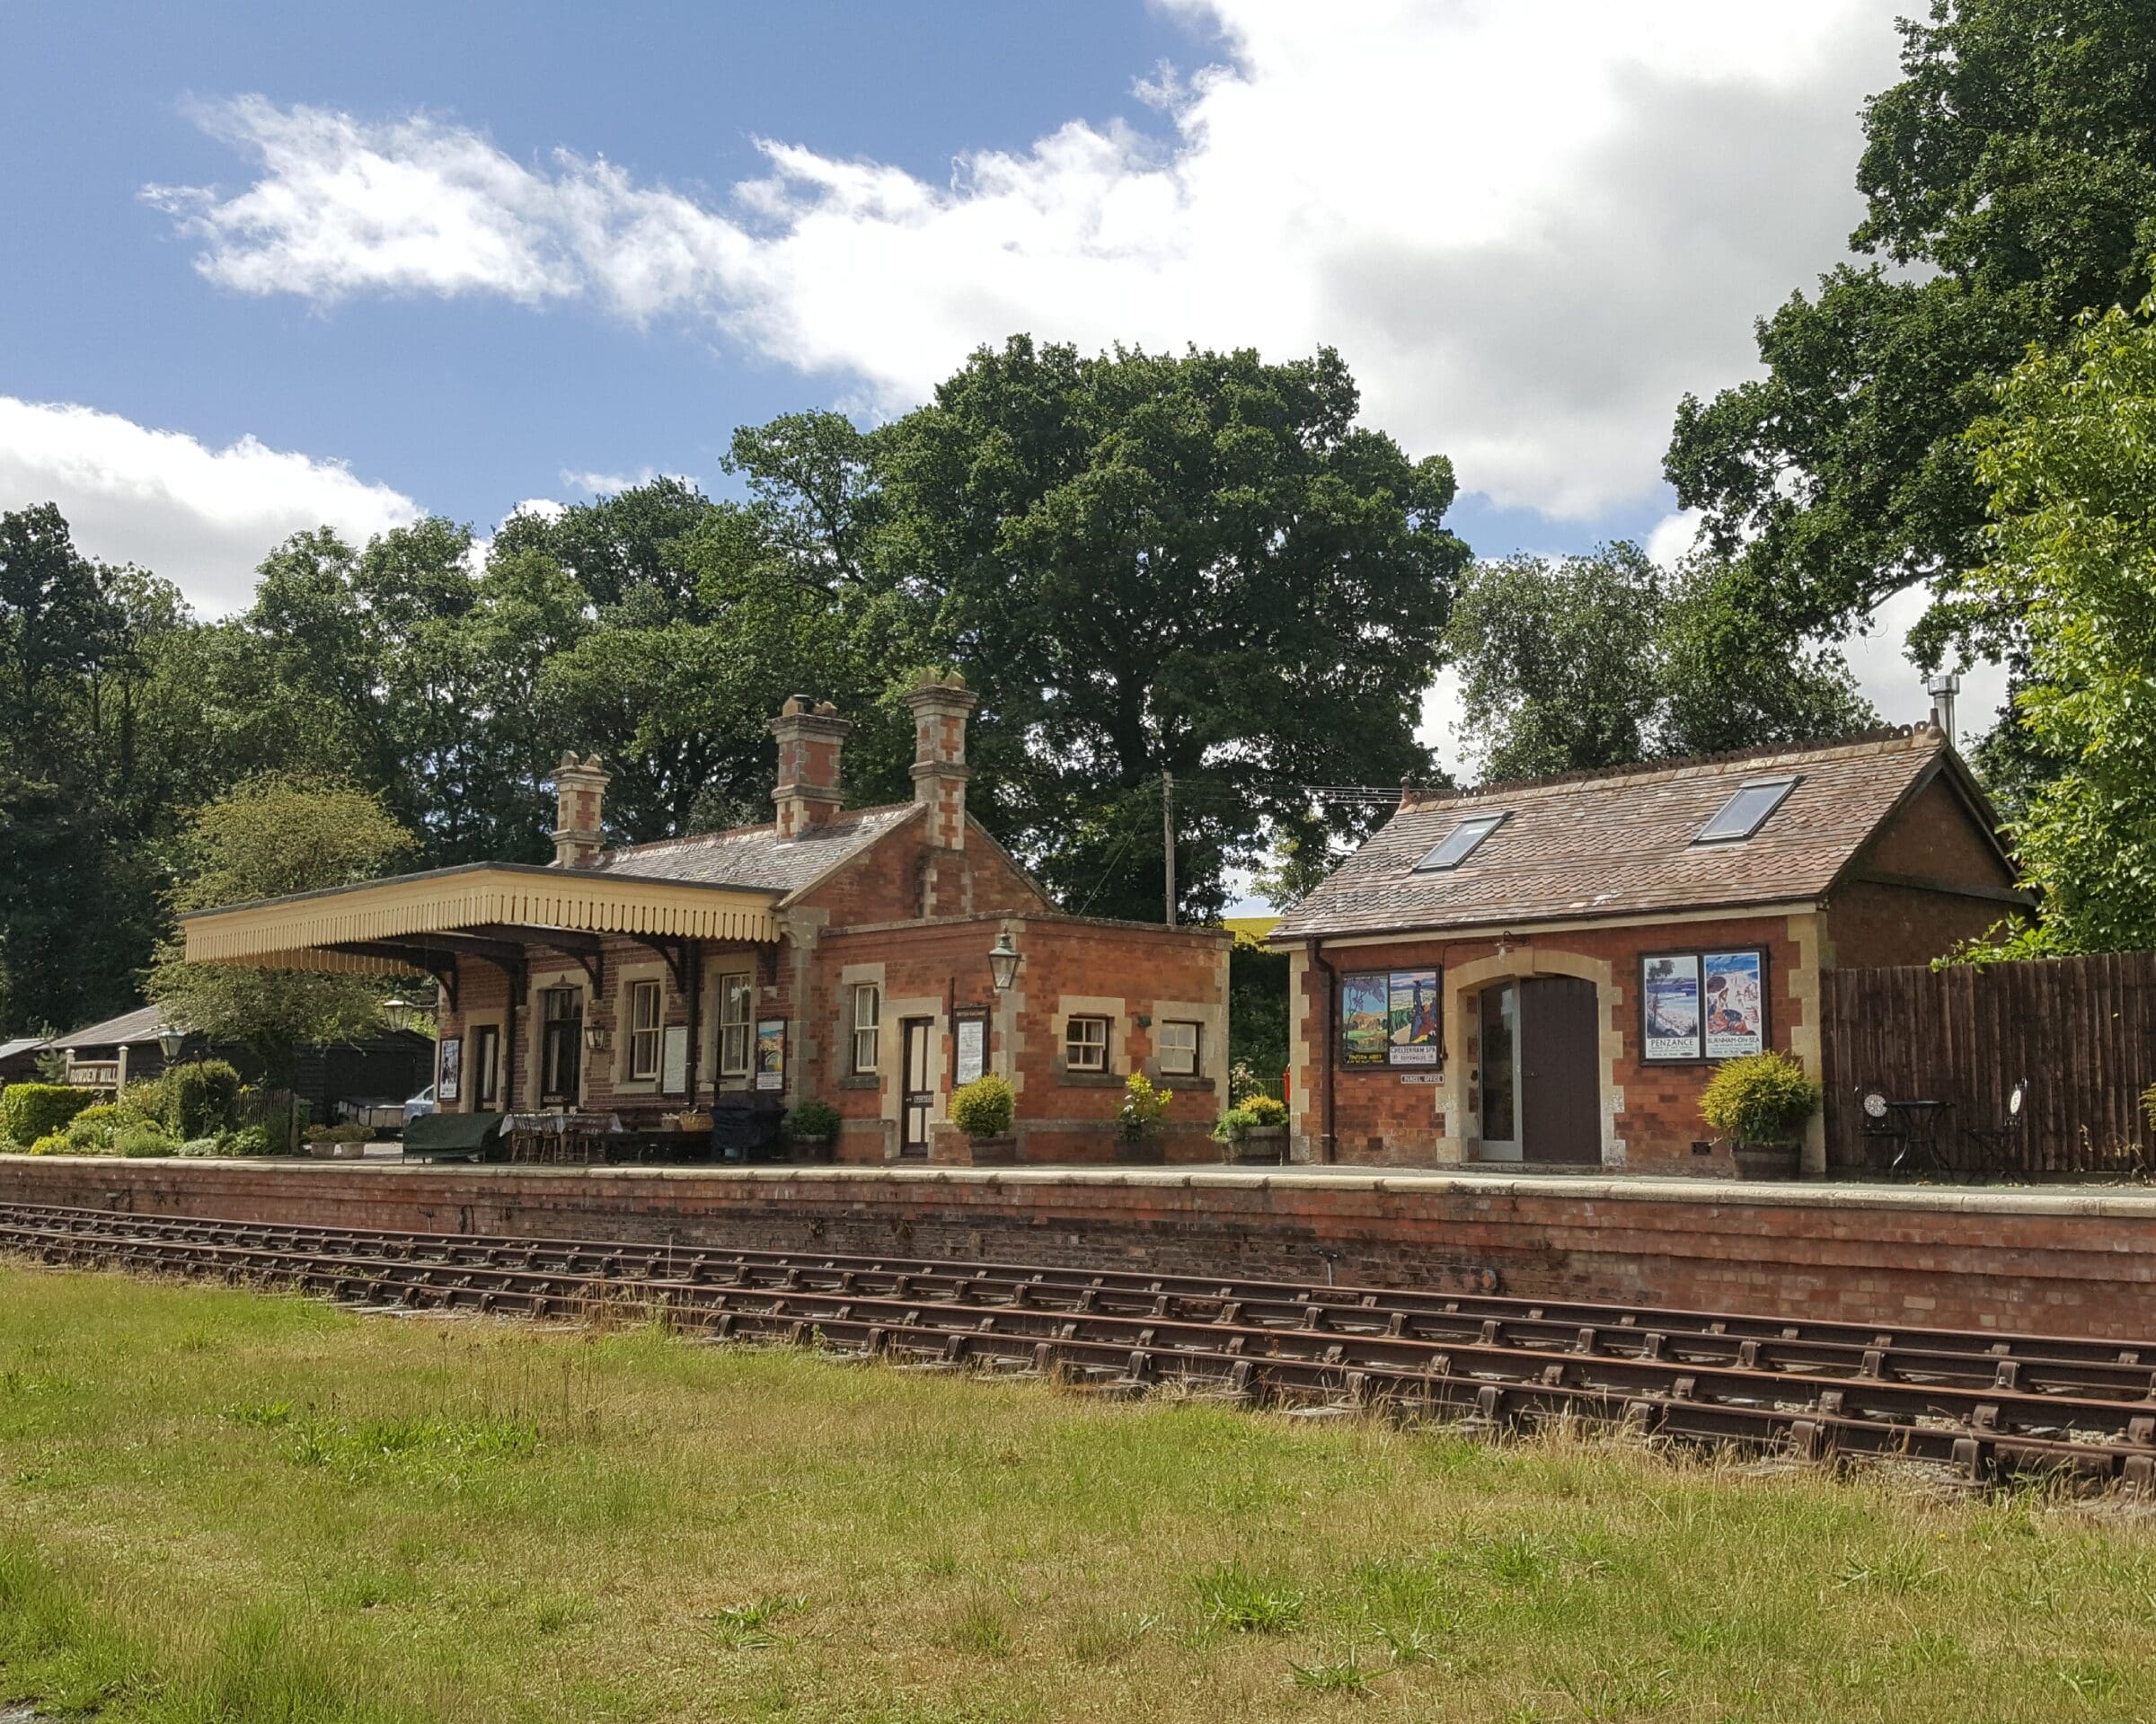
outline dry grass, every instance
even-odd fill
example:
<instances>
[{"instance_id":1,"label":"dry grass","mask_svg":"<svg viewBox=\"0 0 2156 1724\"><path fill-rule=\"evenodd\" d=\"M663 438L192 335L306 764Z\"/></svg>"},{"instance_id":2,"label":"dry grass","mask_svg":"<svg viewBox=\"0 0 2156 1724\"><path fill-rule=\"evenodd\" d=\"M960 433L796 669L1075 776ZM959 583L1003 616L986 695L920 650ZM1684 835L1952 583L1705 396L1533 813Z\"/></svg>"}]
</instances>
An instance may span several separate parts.
<instances>
[{"instance_id":1,"label":"dry grass","mask_svg":"<svg viewBox=\"0 0 2156 1724\"><path fill-rule=\"evenodd\" d=\"M0 1695L123 1720L271 1721L776 1719L889 1724L1320 1718L1448 1720L2146 1720L2156 1711L2156 1535L2142 1516L2021 1498L1929 1498L1892 1476L1839 1482L1803 1471L1672 1460L1566 1437L1499 1446L1353 1422L1298 1422L1191 1403L1095 1404L1046 1389L854 1366L812 1356L691 1345L652 1331L560 1333L487 1323L359 1320L297 1299L0 1269Z\"/></svg>"}]
</instances>

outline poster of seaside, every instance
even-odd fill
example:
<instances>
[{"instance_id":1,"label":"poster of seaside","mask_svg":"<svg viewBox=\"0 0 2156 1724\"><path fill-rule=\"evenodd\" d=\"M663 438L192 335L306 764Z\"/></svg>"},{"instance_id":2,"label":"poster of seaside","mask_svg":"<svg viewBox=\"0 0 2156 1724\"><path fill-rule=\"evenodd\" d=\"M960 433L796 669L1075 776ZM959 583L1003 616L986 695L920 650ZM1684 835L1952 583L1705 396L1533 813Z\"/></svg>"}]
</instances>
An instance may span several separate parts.
<instances>
[{"instance_id":1,"label":"poster of seaside","mask_svg":"<svg viewBox=\"0 0 2156 1724\"><path fill-rule=\"evenodd\" d=\"M1701 1057L1699 959L1692 954L1643 959L1644 1057L1652 1060L1695 1059Z\"/></svg>"},{"instance_id":2,"label":"poster of seaside","mask_svg":"<svg viewBox=\"0 0 2156 1724\"><path fill-rule=\"evenodd\" d=\"M1418 970L1397 970L1391 973L1389 987L1390 1063L1394 1065L1436 1065L1439 1053L1439 998L1436 968Z\"/></svg>"},{"instance_id":3,"label":"poster of seaside","mask_svg":"<svg viewBox=\"0 0 2156 1724\"><path fill-rule=\"evenodd\" d=\"M1761 953L1754 951L1707 954L1704 962L1705 1052L1708 1058L1721 1059L1761 1053L1763 1047L1763 995Z\"/></svg>"}]
</instances>

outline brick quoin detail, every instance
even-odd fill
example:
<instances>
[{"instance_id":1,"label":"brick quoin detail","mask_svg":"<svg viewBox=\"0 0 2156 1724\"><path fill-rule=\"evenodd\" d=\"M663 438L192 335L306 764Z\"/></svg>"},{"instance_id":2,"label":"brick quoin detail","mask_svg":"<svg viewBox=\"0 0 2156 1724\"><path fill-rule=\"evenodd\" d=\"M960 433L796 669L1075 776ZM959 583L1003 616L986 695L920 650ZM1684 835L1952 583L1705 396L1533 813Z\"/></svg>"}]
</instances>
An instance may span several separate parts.
<instances>
[{"instance_id":1,"label":"brick quoin detail","mask_svg":"<svg viewBox=\"0 0 2156 1724\"><path fill-rule=\"evenodd\" d=\"M207 1217L428 1231L644 1240L1323 1281L1330 1259L1339 1282L1471 1290L1483 1270L1495 1270L1505 1295L1636 1303L1821 1321L2081 1335L2129 1342L2156 1339L2156 1198L2001 1194L1770 1195L1657 1193L1648 1181L1302 1176L1272 1180L1199 1173L1051 1174L1047 1172L508 1169L99 1161L0 1156L0 1197L11 1201Z\"/></svg>"}]
</instances>

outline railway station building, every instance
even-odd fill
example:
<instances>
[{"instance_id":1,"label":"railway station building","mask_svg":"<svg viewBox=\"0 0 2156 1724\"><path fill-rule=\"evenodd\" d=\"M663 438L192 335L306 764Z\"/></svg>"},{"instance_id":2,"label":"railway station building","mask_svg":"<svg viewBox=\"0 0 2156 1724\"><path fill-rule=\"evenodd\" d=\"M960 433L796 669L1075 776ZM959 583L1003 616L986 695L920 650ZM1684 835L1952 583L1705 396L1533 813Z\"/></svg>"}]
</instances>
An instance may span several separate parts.
<instances>
[{"instance_id":1,"label":"railway station building","mask_svg":"<svg viewBox=\"0 0 2156 1724\"><path fill-rule=\"evenodd\" d=\"M1930 724L1870 733L1839 744L1636 767L1409 797L1391 821L1276 926L1269 943L1290 953L1291 1137L1297 1160L1439 1166L1488 1162L1734 1175L1736 1154L1700 1120L1700 1094L1720 1060L1779 1048L1821 1074L1820 975L1830 968L1923 964L2028 907L1987 800L1940 729ZM1806 1172L1825 1171L1825 1131L1816 1116L1800 1162Z\"/></svg>"},{"instance_id":2,"label":"railway station building","mask_svg":"<svg viewBox=\"0 0 2156 1724\"><path fill-rule=\"evenodd\" d=\"M604 832L607 774L596 757L560 763L554 864L476 863L197 914L182 919L190 961L434 975L440 986L437 1101L446 1111L600 1114L654 1132L716 1104L829 1102L843 1117L835 1159L853 1163L968 1159L969 1145L948 1122L952 1089L984 1073L1005 1075L1017 1093L1016 1155L1021 1162L1101 1162L1118 1154L1118 1110L1127 1074L1144 1070L1176 1096L1157 1142L1170 1159L1212 1157L1209 1127L1226 1103L1228 933L1065 915L968 809L967 726L976 697L956 676L924 681L907 696L917 734L913 800L891 806L846 809L841 766L848 725L832 708L797 695L771 723L779 756L774 818L767 824L654 843L609 846Z\"/></svg>"}]
</instances>

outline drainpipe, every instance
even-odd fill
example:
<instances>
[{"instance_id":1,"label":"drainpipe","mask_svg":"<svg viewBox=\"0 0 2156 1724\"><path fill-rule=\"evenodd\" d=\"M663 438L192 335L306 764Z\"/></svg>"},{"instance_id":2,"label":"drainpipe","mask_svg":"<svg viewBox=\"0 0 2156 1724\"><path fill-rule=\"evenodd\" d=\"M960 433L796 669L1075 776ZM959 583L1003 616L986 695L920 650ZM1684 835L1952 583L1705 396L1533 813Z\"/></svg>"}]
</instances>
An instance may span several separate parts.
<instances>
[{"instance_id":1,"label":"drainpipe","mask_svg":"<svg viewBox=\"0 0 2156 1724\"><path fill-rule=\"evenodd\" d=\"M1319 1057L1312 1062L1313 1074L1321 1072L1321 1094L1320 1159L1329 1165L1336 1161L1336 1138L1335 1083L1337 1075L1335 1056L1339 1034L1338 977L1321 951L1321 942L1313 938L1308 944L1308 959L1325 978L1325 1014L1324 1037Z\"/></svg>"}]
</instances>

